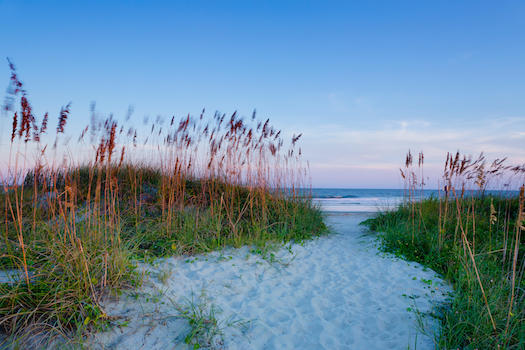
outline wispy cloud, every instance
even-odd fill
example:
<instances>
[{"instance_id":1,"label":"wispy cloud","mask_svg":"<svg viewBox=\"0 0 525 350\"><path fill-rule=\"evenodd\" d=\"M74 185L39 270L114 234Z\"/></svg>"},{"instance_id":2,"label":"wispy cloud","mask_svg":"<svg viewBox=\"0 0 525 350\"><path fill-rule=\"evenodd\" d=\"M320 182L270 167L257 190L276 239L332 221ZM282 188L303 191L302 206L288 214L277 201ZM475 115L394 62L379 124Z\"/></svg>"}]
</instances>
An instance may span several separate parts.
<instances>
[{"instance_id":1,"label":"wispy cloud","mask_svg":"<svg viewBox=\"0 0 525 350\"><path fill-rule=\"evenodd\" d=\"M407 150L415 152L424 151L426 159L426 166L429 178L438 176L441 169L447 152L454 152L458 150L466 154L476 155L483 151L489 158L508 157L509 161L515 163L524 163L523 140L525 136L525 117L490 119L473 122L456 122L449 125L441 125L424 120L397 120L384 122L379 125L372 125L368 128L353 129L343 125L329 124L304 131L304 144L305 154L310 161L313 174L314 185L318 183L324 185L330 182L330 178L339 178L338 173L349 172L359 172L361 177L353 177L359 184L346 184L348 186L358 185L383 186L369 181L374 171L382 170L395 176ZM397 184L398 178L390 179L386 178L384 186ZM341 186L345 184L335 184Z\"/></svg>"}]
</instances>

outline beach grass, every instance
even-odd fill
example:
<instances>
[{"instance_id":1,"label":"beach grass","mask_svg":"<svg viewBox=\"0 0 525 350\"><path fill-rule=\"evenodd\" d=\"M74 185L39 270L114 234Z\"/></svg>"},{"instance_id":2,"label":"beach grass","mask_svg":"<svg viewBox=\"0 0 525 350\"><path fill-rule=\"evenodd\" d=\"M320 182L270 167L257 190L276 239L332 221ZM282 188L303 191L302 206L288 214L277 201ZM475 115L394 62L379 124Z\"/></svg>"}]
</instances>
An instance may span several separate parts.
<instances>
[{"instance_id":1,"label":"beach grass","mask_svg":"<svg viewBox=\"0 0 525 350\"><path fill-rule=\"evenodd\" d=\"M252 321L232 318L221 320L217 316L223 311L215 305L210 303L204 290L197 296L193 294L191 299L186 300L181 303L177 303L172 300L170 302L178 312L180 318L187 319L189 326L189 330L184 338L184 342L194 349L207 348L219 348L224 344L223 335L223 330L232 327L241 330L248 329Z\"/></svg>"},{"instance_id":2,"label":"beach grass","mask_svg":"<svg viewBox=\"0 0 525 350\"><path fill-rule=\"evenodd\" d=\"M125 121L118 121L112 116L101 118L93 107L90 124L79 133L77 144L65 131L70 115L70 106L62 107L55 130L50 131L48 113L39 119L34 114L26 92L12 64L11 85L4 109L11 118L10 148L7 169L2 169L2 189L0 193L0 212L3 218L0 228L0 269L16 277L0 283L0 329L12 339L28 339L27 344L46 343L57 337L63 340L81 332L103 328L112 321L101 306L103 298L122 289L139 285L142 280L135 270L136 262L172 255L192 254L245 245L264 247L269 244L308 239L326 230L320 209L311 203L311 190L299 190L308 186L307 168L302 162L298 141L301 135L295 135L288 141L266 121L258 121L254 115L246 121L235 113L229 117L218 113L208 117L204 112L196 117L144 120L139 128L128 115Z\"/></svg>"},{"instance_id":3,"label":"beach grass","mask_svg":"<svg viewBox=\"0 0 525 350\"><path fill-rule=\"evenodd\" d=\"M441 328L437 338L437 346L441 349L521 349L525 347L525 245L520 235L525 230L524 187L518 184L523 184L524 167L518 166L508 166L498 160L486 167L483 155L475 159L448 155L442 182L444 189L435 197L425 198L422 191L422 167L421 154L418 168L412 167L411 156L407 158L405 169L401 169L403 177L409 180L405 187L406 200L398 209L381 213L374 218L365 222L371 230L379 232L380 243L383 250L422 264L442 274L454 287L454 294L450 305L444 305L440 311ZM487 191L487 185L505 179L501 191Z\"/></svg>"}]
</instances>

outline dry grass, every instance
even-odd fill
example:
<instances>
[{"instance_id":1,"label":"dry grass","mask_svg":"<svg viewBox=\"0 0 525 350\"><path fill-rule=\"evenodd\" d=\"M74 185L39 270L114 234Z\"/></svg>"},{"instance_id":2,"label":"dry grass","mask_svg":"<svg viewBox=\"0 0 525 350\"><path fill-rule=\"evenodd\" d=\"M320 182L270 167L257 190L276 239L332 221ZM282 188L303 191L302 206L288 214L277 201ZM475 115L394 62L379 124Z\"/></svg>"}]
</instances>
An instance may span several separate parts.
<instances>
[{"instance_id":1,"label":"dry grass","mask_svg":"<svg viewBox=\"0 0 525 350\"><path fill-rule=\"evenodd\" d=\"M525 346L525 281L523 277L525 268L525 247L521 237L524 228L524 201L525 166L508 165L505 159L497 159L489 164L483 154L476 158L448 153L441 181L442 188L437 197L425 198L423 171L424 155L420 153L418 164L414 165L409 151L401 173L405 181L406 202L396 211L382 214L368 222L371 228L381 233L382 246L386 250L422 263L445 275L454 285L455 295L451 304L442 310L442 328L438 338L439 348L494 349L498 348L520 349ZM501 191L491 191L487 188L497 188Z\"/></svg>"},{"instance_id":2,"label":"dry grass","mask_svg":"<svg viewBox=\"0 0 525 350\"><path fill-rule=\"evenodd\" d=\"M71 117L71 105L61 108L55 132L50 132L48 113L39 120L34 114L26 92L11 62L11 84L4 110L12 119L7 169L2 169L2 191L0 195L0 211L3 215L0 267L23 272L23 278L11 284L0 283L0 328L13 337L42 333L70 336L71 332L101 327L109 320L99 303L106 293L137 283L132 259L175 254L191 254L223 247L306 239L325 230L320 211L311 204L309 192L298 189L307 187L307 170L303 164L297 136L286 142L281 133L270 125L269 120L260 123L254 115L247 121L235 113L229 116L217 113L209 117L203 112L197 117L145 120L139 128L129 114L124 121L99 117L93 105L90 125L83 129L75 144L65 132Z\"/></svg>"}]
</instances>

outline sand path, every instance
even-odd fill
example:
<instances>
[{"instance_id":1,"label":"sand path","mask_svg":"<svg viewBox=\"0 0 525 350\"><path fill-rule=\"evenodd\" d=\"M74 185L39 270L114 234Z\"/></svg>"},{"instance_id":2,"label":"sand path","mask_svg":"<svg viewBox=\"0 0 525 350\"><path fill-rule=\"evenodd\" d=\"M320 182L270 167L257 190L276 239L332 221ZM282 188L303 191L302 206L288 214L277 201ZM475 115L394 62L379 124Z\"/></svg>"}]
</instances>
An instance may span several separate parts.
<instances>
[{"instance_id":1,"label":"sand path","mask_svg":"<svg viewBox=\"0 0 525 350\"><path fill-rule=\"evenodd\" d=\"M190 329L188 321L182 318L173 304L183 305L193 298L197 304L206 300L217 308L216 318L222 322L222 336L216 336L211 343L217 348L232 349L383 349L434 349L433 339L419 332L416 314L409 310L416 308L424 314L432 311L432 306L443 300L450 290L432 270L423 270L422 266L379 253L372 237L363 235L364 229L357 224L366 218L366 214L329 215L328 222L336 233L301 244L292 245L290 251L284 248L275 253L277 262L272 263L251 252L247 247L208 254L189 259L180 257L160 260L153 266L142 266L149 276L139 293L133 292L105 305L110 315L123 317L127 325L107 332L97 334L93 341L94 346L115 349L150 349L189 348L183 341ZM438 322L430 316L423 316L423 322L429 330L437 329ZM251 321L230 325L234 320Z\"/></svg>"}]
</instances>

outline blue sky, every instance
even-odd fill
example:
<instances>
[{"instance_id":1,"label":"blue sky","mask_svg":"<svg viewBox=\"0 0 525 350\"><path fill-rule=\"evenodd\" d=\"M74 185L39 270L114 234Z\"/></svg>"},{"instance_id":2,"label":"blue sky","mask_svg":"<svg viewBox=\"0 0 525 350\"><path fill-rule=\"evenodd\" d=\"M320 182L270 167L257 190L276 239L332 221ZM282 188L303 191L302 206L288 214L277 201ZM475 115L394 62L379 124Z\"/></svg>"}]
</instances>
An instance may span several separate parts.
<instances>
[{"instance_id":1,"label":"blue sky","mask_svg":"<svg viewBox=\"0 0 525 350\"><path fill-rule=\"evenodd\" d=\"M474 154L484 151L491 157L508 156L513 162L525 162L525 2L495 1L374 1L364 2L296 1L121 1L0 1L0 57L10 57L15 62L37 112L57 114L61 106L71 101L75 128L86 124L90 101L96 101L98 111L124 116L129 105L133 105L137 116L198 114L204 106L208 111L234 112L249 115L256 108L261 118L270 117L274 124L289 133L303 131L303 153L310 162L314 187L400 187L398 170L408 149L425 151L429 176L437 176L447 152L459 150ZM7 86L9 75L7 64L0 64L0 80Z\"/></svg>"}]
</instances>

